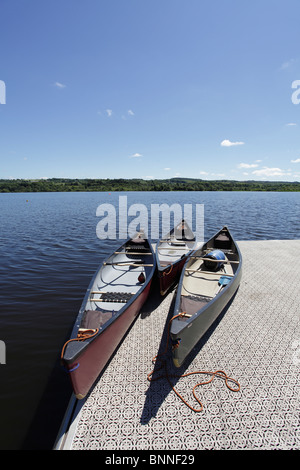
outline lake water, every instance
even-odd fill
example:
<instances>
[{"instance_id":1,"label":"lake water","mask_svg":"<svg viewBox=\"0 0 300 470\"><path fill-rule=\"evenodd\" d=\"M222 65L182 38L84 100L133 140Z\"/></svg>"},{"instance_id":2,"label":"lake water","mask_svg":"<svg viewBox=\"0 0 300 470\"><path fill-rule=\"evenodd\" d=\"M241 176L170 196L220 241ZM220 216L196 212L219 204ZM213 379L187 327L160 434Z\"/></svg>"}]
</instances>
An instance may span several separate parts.
<instances>
[{"instance_id":1,"label":"lake water","mask_svg":"<svg viewBox=\"0 0 300 470\"><path fill-rule=\"evenodd\" d=\"M128 195L128 207L134 203L143 204L150 210L150 204L193 204L204 204L204 231L206 240L224 225L228 226L236 240L300 239L300 193L244 192L219 192L99 193L34 193L0 194L0 289L1 295L0 340L4 341L6 349L6 364L0 364L0 449L43 448L52 448L71 393L68 379L60 365L59 357L62 345L68 339L87 287L94 272L103 259L122 243L118 240L100 240L96 235L96 227L100 219L96 215L97 206L106 203L118 208L119 195Z\"/></svg>"}]
</instances>

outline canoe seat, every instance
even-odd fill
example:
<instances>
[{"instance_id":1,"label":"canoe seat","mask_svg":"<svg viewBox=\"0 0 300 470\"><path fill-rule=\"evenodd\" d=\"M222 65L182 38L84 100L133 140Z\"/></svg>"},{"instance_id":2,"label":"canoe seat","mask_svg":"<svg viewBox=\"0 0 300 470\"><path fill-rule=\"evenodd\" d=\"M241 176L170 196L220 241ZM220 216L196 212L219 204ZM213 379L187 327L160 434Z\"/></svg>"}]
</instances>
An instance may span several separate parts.
<instances>
[{"instance_id":1,"label":"canoe seat","mask_svg":"<svg viewBox=\"0 0 300 470\"><path fill-rule=\"evenodd\" d=\"M101 301L104 302L118 302L125 303L129 301L133 294L132 293L124 292L107 292L103 294L101 294Z\"/></svg>"},{"instance_id":2,"label":"canoe seat","mask_svg":"<svg viewBox=\"0 0 300 470\"><path fill-rule=\"evenodd\" d=\"M144 241L140 241L139 238L137 242L136 242L132 240L130 244L126 245L126 254L131 254L131 252L135 253L136 254L141 254L149 253L149 247L147 247L144 243Z\"/></svg>"},{"instance_id":3,"label":"canoe seat","mask_svg":"<svg viewBox=\"0 0 300 470\"><path fill-rule=\"evenodd\" d=\"M99 310L87 310L84 315L83 319L80 326L81 328L94 329L98 328L102 326L111 318L112 318L112 313L111 311Z\"/></svg>"},{"instance_id":4,"label":"canoe seat","mask_svg":"<svg viewBox=\"0 0 300 470\"><path fill-rule=\"evenodd\" d=\"M201 296L183 295L182 297L181 295L180 311L192 315L194 314L207 304L211 299L211 297L205 296Z\"/></svg>"},{"instance_id":5,"label":"canoe seat","mask_svg":"<svg viewBox=\"0 0 300 470\"><path fill-rule=\"evenodd\" d=\"M226 232L221 232L214 240L215 247L218 248L229 249L231 245L231 241L229 237Z\"/></svg>"},{"instance_id":6,"label":"canoe seat","mask_svg":"<svg viewBox=\"0 0 300 470\"><path fill-rule=\"evenodd\" d=\"M131 239L131 243L136 244L144 244L146 240L145 239L140 237L136 237L136 238Z\"/></svg>"}]
</instances>

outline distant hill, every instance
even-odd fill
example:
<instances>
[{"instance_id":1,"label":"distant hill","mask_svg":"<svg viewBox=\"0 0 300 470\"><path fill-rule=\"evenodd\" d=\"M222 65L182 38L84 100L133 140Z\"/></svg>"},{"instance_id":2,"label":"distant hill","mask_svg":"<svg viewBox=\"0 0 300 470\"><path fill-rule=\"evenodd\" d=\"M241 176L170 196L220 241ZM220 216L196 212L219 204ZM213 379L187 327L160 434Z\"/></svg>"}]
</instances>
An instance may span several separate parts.
<instances>
[{"instance_id":1,"label":"distant hill","mask_svg":"<svg viewBox=\"0 0 300 470\"><path fill-rule=\"evenodd\" d=\"M248 181L220 180L204 180L200 179L176 177L177 178L148 180L138 179L70 179L62 178L40 179L14 179L12 180L0 179L0 193L27 192L49 192L108 191L300 191L300 182Z\"/></svg>"}]
</instances>

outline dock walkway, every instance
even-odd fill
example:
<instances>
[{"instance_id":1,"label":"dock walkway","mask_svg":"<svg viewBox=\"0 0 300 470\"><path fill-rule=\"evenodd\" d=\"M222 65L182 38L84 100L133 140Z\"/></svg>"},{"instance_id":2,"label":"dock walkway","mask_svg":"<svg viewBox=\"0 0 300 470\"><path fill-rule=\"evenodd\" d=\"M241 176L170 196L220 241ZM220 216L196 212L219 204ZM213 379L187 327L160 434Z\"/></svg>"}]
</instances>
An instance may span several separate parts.
<instances>
[{"instance_id":1,"label":"dock walkway","mask_svg":"<svg viewBox=\"0 0 300 470\"><path fill-rule=\"evenodd\" d=\"M59 434L55 449L82 450L161 450L242 449L300 449L300 298L299 294L300 278L300 240L242 241L238 243L243 257L243 274L239 290L227 310L216 322L198 345L185 365L179 369L174 368L170 358L167 363L169 373L183 374L193 371L211 371L222 370L239 382L241 391L235 393L226 388L224 380L217 378L209 384L198 388L197 393L203 405L203 412L196 413L186 406L173 391L166 379L149 382L146 376L153 370L152 357L164 351L166 342L168 319L172 318L172 305L174 301L174 290L161 300L157 294L152 295L111 361L86 400L78 402L72 398ZM172 379L176 389L192 406L199 407L192 394L193 386L199 381L208 380L210 376L192 376Z\"/></svg>"}]
</instances>

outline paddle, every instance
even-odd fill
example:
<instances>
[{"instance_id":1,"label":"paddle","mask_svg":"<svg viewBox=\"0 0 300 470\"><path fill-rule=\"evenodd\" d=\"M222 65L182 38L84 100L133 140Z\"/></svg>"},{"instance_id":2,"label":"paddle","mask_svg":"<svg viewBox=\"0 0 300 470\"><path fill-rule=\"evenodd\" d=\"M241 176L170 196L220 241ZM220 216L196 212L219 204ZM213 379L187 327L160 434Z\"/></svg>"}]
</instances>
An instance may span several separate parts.
<instances>
[{"instance_id":1,"label":"paddle","mask_svg":"<svg viewBox=\"0 0 300 470\"><path fill-rule=\"evenodd\" d=\"M232 278L228 276L221 276L218 282L219 287L220 286L216 294L218 294L224 286L226 286L230 282Z\"/></svg>"}]
</instances>

